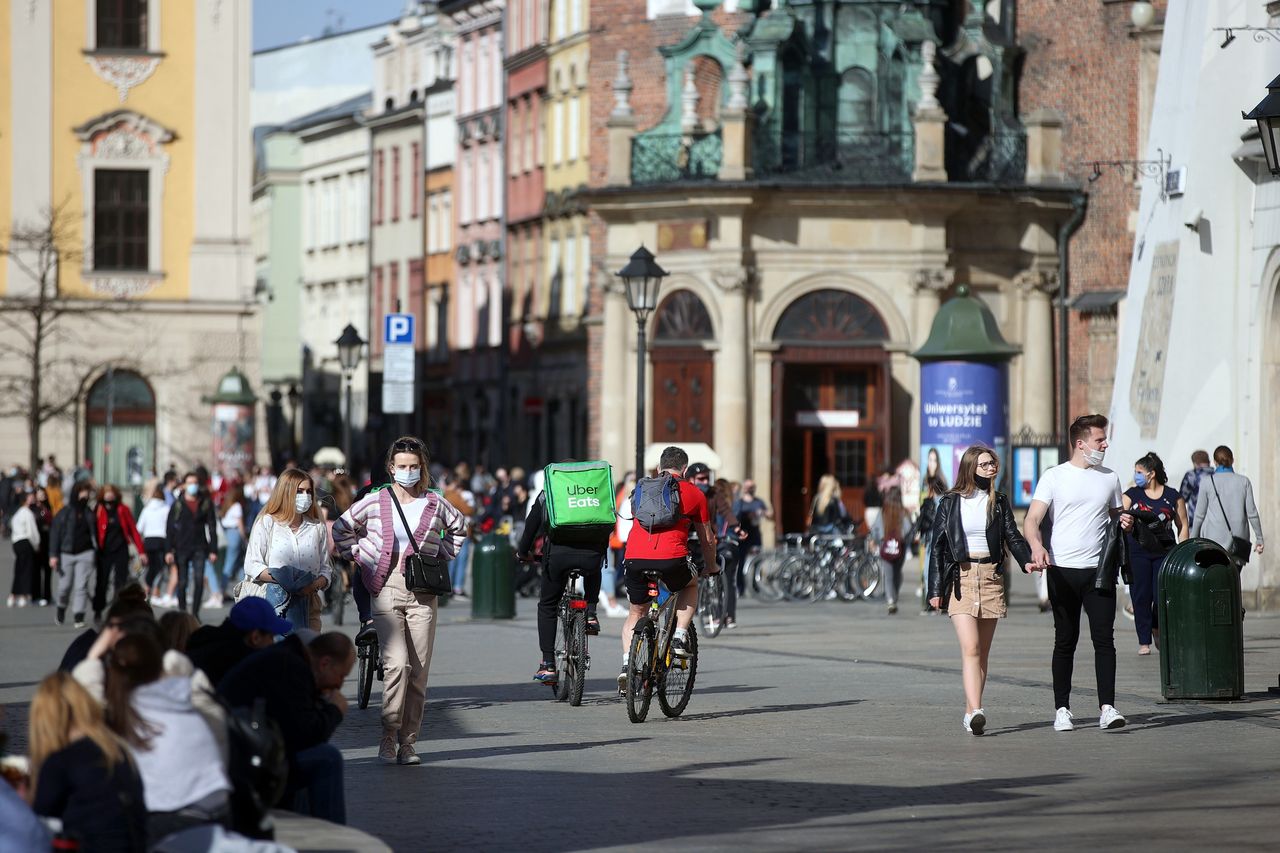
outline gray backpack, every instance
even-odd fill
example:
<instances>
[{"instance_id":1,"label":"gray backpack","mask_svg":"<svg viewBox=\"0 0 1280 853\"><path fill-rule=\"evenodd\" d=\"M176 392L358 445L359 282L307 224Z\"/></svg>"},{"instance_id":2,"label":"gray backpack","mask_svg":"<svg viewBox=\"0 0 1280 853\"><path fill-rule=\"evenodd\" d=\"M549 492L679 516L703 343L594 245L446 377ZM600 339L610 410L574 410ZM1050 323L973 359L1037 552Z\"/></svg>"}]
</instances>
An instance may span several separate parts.
<instances>
[{"instance_id":1,"label":"gray backpack","mask_svg":"<svg viewBox=\"0 0 1280 853\"><path fill-rule=\"evenodd\" d=\"M664 472L654 477L647 477L639 480L631 496L631 507L634 520L644 529L650 533L673 527L681 514L679 482L668 473Z\"/></svg>"}]
</instances>

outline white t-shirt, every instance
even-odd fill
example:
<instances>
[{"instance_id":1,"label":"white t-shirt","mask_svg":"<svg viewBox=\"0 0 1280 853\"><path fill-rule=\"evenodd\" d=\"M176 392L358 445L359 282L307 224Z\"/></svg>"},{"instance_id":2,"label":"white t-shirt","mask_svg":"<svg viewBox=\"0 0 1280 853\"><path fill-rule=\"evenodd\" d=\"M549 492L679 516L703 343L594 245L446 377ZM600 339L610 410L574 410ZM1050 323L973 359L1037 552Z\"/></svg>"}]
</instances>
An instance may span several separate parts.
<instances>
[{"instance_id":1,"label":"white t-shirt","mask_svg":"<svg viewBox=\"0 0 1280 853\"><path fill-rule=\"evenodd\" d=\"M223 515L221 519L221 526L225 529L235 529L239 526L243 519L243 506L238 502L231 505Z\"/></svg>"},{"instance_id":2,"label":"white t-shirt","mask_svg":"<svg viewBox=\"0 0 1280 853\"><path fill-rule=\"evenodd\" d=\"M990 496L986 491L977 490L971 495L960 499L961 518L966 540L967 552L971 558L989 556L989 545L986 534Z\"/></svg>"},{"instance_id":3,"label":"white t-shirt","mask_svg":"<svg viewBox=\"0 0 1280 853\"><path fill-rule=\"evenodd\" d=\"M401 520L400 514L396 512L393 505L394 521L395 543L393 554L393 561L398 565L404 555L414 553L409 544L409 534ZM428 502L426 494L406 504L401 504L405 519L408 523L408 531L415 531L419 525ZM392 501L397 500L393 494ZM419 547L422 543L416 542Z\"/></svg>"},{"instance_id":4,"label":"white t-shirt","mask_svg":"<svg viewBox=\"0 0 1280 853\"><path fill-rule=\"evenodd\" d=\"M1121 484L1115 472L1105 467L1080 468L1067 462L1046 470L1038 482L1032 499L1048 504L1047 518L1053 528L1044 543L1052 565L1065 568L1095 568L1101 556L1102 545L1110 519L1110 508L1122 508Z\"/></svg>"}]
</instances>

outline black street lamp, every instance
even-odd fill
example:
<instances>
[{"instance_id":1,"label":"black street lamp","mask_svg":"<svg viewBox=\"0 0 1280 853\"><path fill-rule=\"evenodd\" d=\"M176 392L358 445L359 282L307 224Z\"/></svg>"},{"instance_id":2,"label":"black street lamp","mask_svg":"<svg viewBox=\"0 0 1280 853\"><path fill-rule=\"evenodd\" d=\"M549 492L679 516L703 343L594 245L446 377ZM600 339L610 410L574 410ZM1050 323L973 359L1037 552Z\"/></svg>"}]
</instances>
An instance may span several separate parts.
<instances>
[{"instance_id":1,"label":"black street lamp","mask_svg":"<svg viewBox=\"0 0 1280 853\"><path fill-rule=\"evenodd\" d=\"M339 353L339 362L344 375L346 389L346 409L343 421L343 450L346 456L346 465L349 471L353 469L351 438L352 428L352 390L353 374L359 364L365 342L360 336L352 324L348 324L335 343Z\"/></svg>"},{"instance_id":2,"label":"black street lamp","mask_svg":"<svg viewBox=\"0 0 1280 853\"><path fill-rule=\"evenodd\" d=\"M1280 76L1267 85L1268 95L1250 112L1241 116L1246 120L1255 120L1260 132L1261 142L1269 171L1274 176L1280 177L1280 160L1277 155L1277 139L1280 134Z\"/></svg>"},{"instance_id":3,"label":"black street lamp","mask_svg":"<svg viewBox=\"0 0 1280 853\"><path fill-rule=\"evenodd\" d=\"M637 320L637 394L636 459L635 469L637 478L644 477L645 394L646 331L645 326L647 318L656 308L662 279L669 274L656 264L654 256L643 245L632 255L628 264L617 273L625 285L628 304Z\"/></svg>"}]
</instances>

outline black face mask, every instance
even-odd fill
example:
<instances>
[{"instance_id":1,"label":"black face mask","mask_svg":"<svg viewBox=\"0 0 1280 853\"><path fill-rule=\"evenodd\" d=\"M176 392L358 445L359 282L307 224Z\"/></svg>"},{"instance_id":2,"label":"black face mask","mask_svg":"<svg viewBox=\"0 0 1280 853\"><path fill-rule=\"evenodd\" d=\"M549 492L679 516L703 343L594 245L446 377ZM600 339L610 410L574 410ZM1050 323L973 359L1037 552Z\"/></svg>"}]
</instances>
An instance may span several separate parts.
<instances>
[{"instance_id":1,"label":"black face mask","mask_svg":"<svg viewBox=\"0 0 1280 853\"><path fill-rule=\"evenodd\" d=\"M986 477L975 474L974 479L976 485L983 490L989 490L992 481L990 477Z\"/></svg>"}]
</instances>

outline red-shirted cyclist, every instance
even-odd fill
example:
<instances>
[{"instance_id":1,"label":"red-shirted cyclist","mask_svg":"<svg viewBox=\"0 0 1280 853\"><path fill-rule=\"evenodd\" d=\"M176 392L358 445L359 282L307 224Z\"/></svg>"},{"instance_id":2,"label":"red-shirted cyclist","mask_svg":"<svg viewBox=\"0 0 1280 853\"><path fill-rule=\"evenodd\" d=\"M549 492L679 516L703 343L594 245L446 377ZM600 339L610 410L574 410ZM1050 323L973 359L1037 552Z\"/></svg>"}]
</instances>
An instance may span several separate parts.
<instances>
[{"instance_id":1,"label":"red-shirted cyclist","mask_svg":"<svg viewBox=\"0 0 1280 853\"><path fill-rule=\"evenodd\" d=\"M656 530L646 530L638 523L633 525L627 541L624 559L624 576L630 607L622 633L622 670L618 678L620 692L625 692L627 664L634 626L646 613L649 605L647 572L656 572L660 580L677 599L677 619L671 650L674 656L687 657L686 637L697 603L697 572L689 558L688 536L695 526L708 574L719 572L716 557L716 542L706 499L696 486L683 479L689 463L687 452L673 445L663 450L659 464L659 472L668 474L676 480L679 488L679 515L672 525Z\"/></svg>"}]
</instances>

